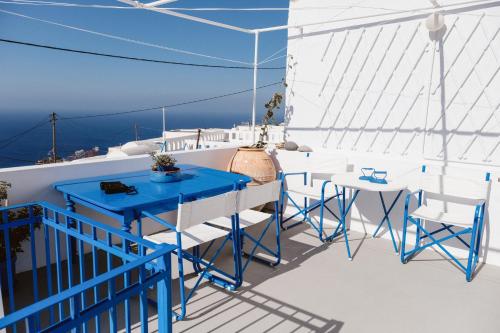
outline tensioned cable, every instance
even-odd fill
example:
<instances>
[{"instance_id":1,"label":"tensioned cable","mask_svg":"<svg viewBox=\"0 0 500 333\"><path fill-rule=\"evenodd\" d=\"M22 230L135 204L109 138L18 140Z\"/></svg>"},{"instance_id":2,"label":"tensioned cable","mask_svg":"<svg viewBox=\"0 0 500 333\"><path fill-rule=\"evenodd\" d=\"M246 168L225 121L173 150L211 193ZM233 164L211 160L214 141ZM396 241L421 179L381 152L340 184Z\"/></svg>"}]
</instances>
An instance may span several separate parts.
<instances>
[{"instance_id":1,"label":"tensioned cable","mask_svg":"<svg viewBox=\"0 0 500 333\"><path fill-rule=\"evenodd\" d=\"M98 114L78 116L70 117L60 117L59 120L76 119L82 119L102 117L115 116L127 114L137 113L158 110L164 108L162 107L169 108L176 107L191 104L223 98L240 94L248 92L253 91L253 87L252 89L247 89L225 94L221 95L204 98L183 102L167 105L163 105L159 106L133 110L117 112L109 113ZM256 89L261 89L275 85L282 84L283 81L280 81L268 84L257 87Z\"/></svg>"},{"instance_id":2,"label":"tensioned cable","mask_svg":"<svg viewBox=\"0 0 500 333\"><path fill-rule=\"evenodd\" d=\"M242 69L253 70L253 67L247 66L236 66L216 65L193 63L181 62L135 57L126 56L111 54L89 51L66 48L58 47L54 46L20 41L0 38L0 42L47 49L52 50L61 51L80 54L90 55L128 60L147 62L166 64L175 65L190 66L195 67L216 68L227 69ZM286 67L261 67L257 69L272 70L276 70L283 69Z\"/></svg>"},{"instance_id":3,"label":"tensioned cable","mask_svg":"<svg viewBox=\"0 0 500 333\"><path fill-rule=\"evenodd\" d=\"M281 52L287 49L288 47L288 45L285 45L285 46L281 48L264 59L260 62L258 63L259 65L263 64L267 62L273 61L273 59L272 58Z\"/></svg>"},{"instance_id":4,"label":"tensioned cable","mask_svg":"<svg viewBox=\"0 0 500 333\"><path fill-rule=\"evenodd\" d=\"M193 52L151 43L136 40L124 37L99 32L92 30L81 28L60 23L48 20L46 20L26 15L6 10L0 9L0 12L11 15L40 22L57 26L69 29L92 34L108 38L145 46L151 47L184 54L218 60L225 61L247 65L252 65L252 63L209 55Z\"/></svg>"},{"instance_id":5,"label":"tensioned cable","mask_svg":"<svg viewBox=\"0 0 500 333\"><path fill-rule=\"evenodd\" d=\"M281 7L267 7L247 8L225 7L200 7L196 8L182 7L154 7L159 9L183 11L300 11L311 10L334 9L346 9L355 8L374 9L391 11L395 9L380 7L375 7L354 5L344 6L321 6L297 8ZM25 0L14 0L10 1L2 0L1 3L20 5L54 6L65 7L95 8L104 9L144 9L140 7L118 6L91 4L80 4L64 2L43 1Z\"/></svg>"}]
</instances>

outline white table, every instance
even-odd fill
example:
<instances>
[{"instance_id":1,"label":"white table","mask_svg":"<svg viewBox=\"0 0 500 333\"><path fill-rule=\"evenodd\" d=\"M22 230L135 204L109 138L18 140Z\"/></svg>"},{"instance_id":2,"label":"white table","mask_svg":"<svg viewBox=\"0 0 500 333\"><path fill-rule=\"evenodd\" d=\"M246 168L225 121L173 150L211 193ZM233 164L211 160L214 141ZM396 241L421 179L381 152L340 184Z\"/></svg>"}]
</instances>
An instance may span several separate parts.
<instances>
[{"instance_id":1,"label":"white table","mask_svg":"<svg viewBox=\"0 0 500 333\"><path fill-rule=\"evenodd\" d=\"M407 189L407 184L400 180L395 181L388 178L386 184L373 183L366 180L360 180L361 173L354 172L350 173L333 175L331 180L335 188L337 195L337 199L340 215L340 221L335 234L341 227L346 244L347 252L349 260L352 260L346 229L346 217L357 197L360 191L373 192L378 192L384 213L384 216L373 235L375 237L383 224L387 222L388 227L396 253L398 253L398 246L394 237L389 215L404 190ZM388 209L383 197L383 192L398 192L398 193ZM350 202L346 202L346 188L352 189L354 192ZM342 187L342 191L339 191L339 187Z\"/></svg>"}]
</instances>

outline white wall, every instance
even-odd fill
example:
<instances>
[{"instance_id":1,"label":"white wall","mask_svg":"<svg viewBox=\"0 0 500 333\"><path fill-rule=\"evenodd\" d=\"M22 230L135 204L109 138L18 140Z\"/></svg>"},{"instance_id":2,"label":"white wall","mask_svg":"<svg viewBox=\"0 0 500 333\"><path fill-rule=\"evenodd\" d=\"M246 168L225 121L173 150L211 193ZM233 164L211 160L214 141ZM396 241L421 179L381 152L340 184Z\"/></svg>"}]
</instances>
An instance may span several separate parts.
<instances>
[{"instance_id":1,"label":"white wall","mask_svg":"<svg viewBox=\"0 0 500 333\"><path fill-rule=\"evenodd\" d=\"M351 20L289 30L288 62L292 67L287 74L287 139L313 147L318 152L339 153L347 156L354 171L365 166L376 166L389 171L392 177L402 177L412 170L417 171L422 164L431 164L445 172L458 172L462 175L481 179L487 170L493 173L487 220L485 244L487 262L500 266L500 194L498 178L500 167L500 94L500 34L499 7L446 16L447 31L441 47L430 40L423 19L375 24L371 23L392 18L401 18L409 14L353 20L356 29L343 29ZM346 1L333 2L326 0L300 0L289 3L292 8L314 7L316 10L291 10L288 24L300 24L336 18L342 19L367 15L387 13L387 10L374 10L373 7L405 10L429 6L429 1L364 1L361 7L349 7L353 3ZM378 198L363 200L361 196L359 204L353 211L351 229L371 232L380 216ZM402 207L395 207L395 219L399 224ZM458 1L439 1L442 5ZM427 105L429 86L430 95L428 112ZM472 169L464 173L463 168Z\"/></svg>"},{"instance_id":2,"label":"white wall","mask_svg":"<svg viewBox=\"0 0 500 333\"><path fill-rule=\"evenodd\" d=\"M66 180L112 174L145 170L151 166L151 160L148 154L130 157L113 159L109 158L96 161L72 162L48 165L10 168L0 169L0 179L11 183L13 187L9 191L9 204L14 204L42 200L66 207L61 193L56 191L52 187L53 183ZM179 163L187 163L224 170L235 152L235 148L220 148L195 151L181 151L172 153ZM117 222L77 205L75 210L89 217L115 226L119 228L120 226ZM17 272L31 269L31 263L28 250L18 255ZM150 223L146 219L143 224L144 232L146 234L160 229L158 225ZM43 256L39 257L38 265L42 267L45 263ZM42 235L38 234L36 241L38 245L42 244ZM162 215L175 221L175 214ZM26 242L26 247L30 243Z\"/></svg>"}]
</instances>

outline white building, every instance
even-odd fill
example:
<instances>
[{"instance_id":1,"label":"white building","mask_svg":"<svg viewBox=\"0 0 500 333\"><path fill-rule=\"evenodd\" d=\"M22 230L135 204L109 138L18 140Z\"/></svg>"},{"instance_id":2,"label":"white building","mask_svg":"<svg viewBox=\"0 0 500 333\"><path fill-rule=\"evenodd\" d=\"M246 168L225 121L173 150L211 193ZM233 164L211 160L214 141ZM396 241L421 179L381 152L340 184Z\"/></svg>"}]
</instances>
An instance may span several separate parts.
<instances>
[{"instance_id":1,"label":"white building","mask_svg":"<svg viewBox=\"0 0 500 333\"><path fill-rule=\"evenodd\" d=\"M229 142L240 145L249 145L253 144L253 140L252 127L249 125L238 125L229 130ZM264 140L272 145L279 144L284 142L284 135L285 127L282 125L268 125L268 138ZM255 137L258 142L261 131L261 127L256 125L255 132Z\"/></svg>"},{"instance_id":2,"label":"white building","mask_svg":"<svg viewBox=\"0 0 500 333\"><path fill-rule=\"evenodd\" d=\"M431 2L390 0L378 1L364 1L362 5L350 7L352 1L336 1L334 7L329 0L290 1L289 26L304 26L299 29L289 29L288 60L292 68L288 72L286 102L286 138L300 144L307 144L315 151L347 156L353 169L369 166L383 168L396 177L419 171L422 163L446 172L467 176L484 177L485 172L493 172L489 205L489 224L484 242L488 244L487 262L500 266L500 188L499 184L500 158L500 40L499 7L477 3L451 5L458 1L438 1L442 8L433 9ZM434 10L443 12L446 31L441 42L432 40L425 21ZM351 229L371 232L376 225L363 222L367 207L353 211ZM308 23L334 20L332 23L307 25Z\"/></svg>"}]
</instances>

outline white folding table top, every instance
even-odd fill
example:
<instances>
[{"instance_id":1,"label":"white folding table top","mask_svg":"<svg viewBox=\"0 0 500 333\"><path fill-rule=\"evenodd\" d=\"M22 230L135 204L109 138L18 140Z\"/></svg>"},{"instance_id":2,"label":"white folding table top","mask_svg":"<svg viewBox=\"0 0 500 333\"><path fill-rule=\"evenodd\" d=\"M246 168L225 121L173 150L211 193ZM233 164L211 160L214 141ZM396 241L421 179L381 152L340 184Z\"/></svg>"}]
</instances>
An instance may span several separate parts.
<instances>
[{"instance_id":1,"label":"white folding table top","mask_svg":"<svg viewBox=\"0 0 500 333\"><path fill-rule=\"evenodd\" d=\"M355 172L340 174L333 175L331 179L333 184L335 185L363 191L384 192L399 191L407 189L408 185L402 180L393 180L387 177L387 184L382 184L372 183L366 180L360 180L359 178L363 174Z\"/></svg>"}]
</instances>

